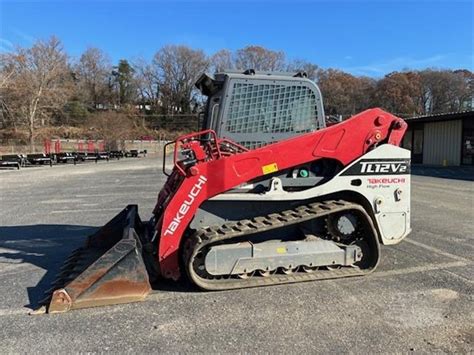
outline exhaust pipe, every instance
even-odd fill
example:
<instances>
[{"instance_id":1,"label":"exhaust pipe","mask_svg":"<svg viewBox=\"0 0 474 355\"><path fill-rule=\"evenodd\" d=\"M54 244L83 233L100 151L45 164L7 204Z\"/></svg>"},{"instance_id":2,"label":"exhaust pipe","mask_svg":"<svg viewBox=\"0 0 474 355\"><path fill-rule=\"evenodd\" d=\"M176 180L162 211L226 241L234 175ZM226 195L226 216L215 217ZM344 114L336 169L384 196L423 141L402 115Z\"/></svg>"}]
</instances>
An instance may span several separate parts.
<instances>
[{"instance_id":1,"label":"exhaust pipe","mask_svg":"<svg viewBox=\"0 0 474 355\"><path fill-rule=\"evenodd\" d=\"M54 313L61 313L76 309L107 305L135 302L144 300L151 291L151 287L149 277L143 256L142 236L145 237L147 232L146 226L139 218L137 205L129 205L104 226L88 238L85 246L74 251L65 262L57 278L53 283L51 288L46 292L47 296L40 303L40 307L31 314Z\"/></svg>"}]
</instances>

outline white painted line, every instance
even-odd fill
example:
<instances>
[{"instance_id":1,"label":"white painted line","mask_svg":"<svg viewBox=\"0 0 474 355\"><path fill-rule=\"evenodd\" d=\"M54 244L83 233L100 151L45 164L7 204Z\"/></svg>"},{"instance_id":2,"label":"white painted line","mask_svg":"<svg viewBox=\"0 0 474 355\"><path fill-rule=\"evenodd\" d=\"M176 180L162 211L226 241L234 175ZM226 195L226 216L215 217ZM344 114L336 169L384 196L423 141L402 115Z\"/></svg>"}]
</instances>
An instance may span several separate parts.
<instances>
[{"instance_id":1,"label":"white painted line","mask_svg":"<svg viewBox=\"0 0 474 355\"><path fill-rule=\"evenodd\" d=\"M455 261L455 262L436 264L430 264L422 266L411 267L402 269L397 269L377 272L376 270L370 277L381 277L401 275L429 271L433 271L440 270L453 267L461 267L473 264L469 262Z\"/></svg>"},{"instance_id":2,"label":"white painted line","mask_svg":"<svg viewBox=\"0 0 474 355\"><path fill-rule=\"evenodd\" d=\"M405 242L408 243L418 246L438 254L448 257L452 259L466 262L470 262L471 261L460 256L449 253L434 247L415 241L411 239L405 239Z\"/></svg>"},{"instance_id":3,"label":"white painted line","mask_svg":"<svg viewBox=\"0 0 474 355\"><path fill-rule=\"evenodd\" d=\"M443 272L448 273L450 275L460 279L471 284L474 284L474 280L468 278L461 275L457 274L456 273L449 270L443 270Z\"/></svg>"}]
</instances>

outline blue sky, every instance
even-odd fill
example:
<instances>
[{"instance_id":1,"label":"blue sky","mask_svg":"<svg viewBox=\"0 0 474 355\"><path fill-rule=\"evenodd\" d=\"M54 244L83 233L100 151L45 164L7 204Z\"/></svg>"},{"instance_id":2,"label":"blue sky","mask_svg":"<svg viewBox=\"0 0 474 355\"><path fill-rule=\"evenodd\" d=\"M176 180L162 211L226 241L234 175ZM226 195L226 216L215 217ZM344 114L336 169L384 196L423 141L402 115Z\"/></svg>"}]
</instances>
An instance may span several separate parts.
<instances>
[{"instance_id":1,"label":"blue sky","mask_svg":"<svg viewBox=\"0 0 474 355\"><path fill-rule=\"evenodd\" d=\"M78 56L89 46L96 46L106 51L114 62L121 58L133 59L139 57L150 59L159 48L166 44L183 44L202 49L209 55L222 48L234 50L250 44L258 44L272 49L285 51L289 59L307 59L325 68L330 67L341 69L355 74L379 77L389 72L406 68L419 69L428 67L473 69L473 1L347 1L282 1L227 1L223 0L177 1L83 1L79 0L49 1L26 1L0 0L0 51L9 51L15 45L29 46L37 38L46 38L53 34L61 38L70 56Z\"/></svg>"}]
</instances>

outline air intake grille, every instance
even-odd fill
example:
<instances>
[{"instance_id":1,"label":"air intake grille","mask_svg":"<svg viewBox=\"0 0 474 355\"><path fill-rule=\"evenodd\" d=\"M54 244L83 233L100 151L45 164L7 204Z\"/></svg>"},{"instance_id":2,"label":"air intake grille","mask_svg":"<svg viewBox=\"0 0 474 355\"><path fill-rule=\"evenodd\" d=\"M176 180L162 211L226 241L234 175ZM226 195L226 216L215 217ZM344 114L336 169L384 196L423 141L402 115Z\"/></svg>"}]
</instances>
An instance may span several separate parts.
<instances>
[{"instance_id":1,"label":"air intake grille","mask_svg":"<svg viewBox=\"0 0 474 355\"><path fill-rule=\"evenodd\" d=\"M256 133L260 132L265 133L269 132L282 133L288 132L299 133L309 132L320 128L317 124L317 110L315 93L308 87L301 85L263 84L241 83L235 82L233 86L232 95L229 106L226 125L226 130L231 133Z\"/></svg>"}]
</instances>

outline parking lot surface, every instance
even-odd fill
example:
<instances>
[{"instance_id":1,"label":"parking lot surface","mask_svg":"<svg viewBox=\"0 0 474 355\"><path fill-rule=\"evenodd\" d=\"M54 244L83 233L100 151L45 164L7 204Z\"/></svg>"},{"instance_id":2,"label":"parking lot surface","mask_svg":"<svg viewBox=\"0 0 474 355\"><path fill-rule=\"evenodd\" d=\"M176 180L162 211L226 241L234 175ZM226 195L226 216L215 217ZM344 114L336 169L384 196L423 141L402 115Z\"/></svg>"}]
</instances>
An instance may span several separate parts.
<instances>
[{"instance_id":1,"label":"parking lot surface","mask_svg":"<svg viewBox=\"0 0 474 355\"><path fill-rule=\"evenodd\" d=\"M33 168L0 172L0 336L1 352L152 352L269 352L286 353L309 352L319 353L338 352L473 352L474 331L473 294L474 182L419 175L412 178L412 234L400 245L382 248L382 260L378 270L366 277L324 281L222 292L200 292L180 285L167 284L140 303L81 310L59 315L28 316L29 308L37 302L70 251L79 246L87 235L106 222L129 203L137 203L143 220L149 218L158 192L164 181L158 158L151 157L82 165Z\"/></svg>"}]
</instances>

